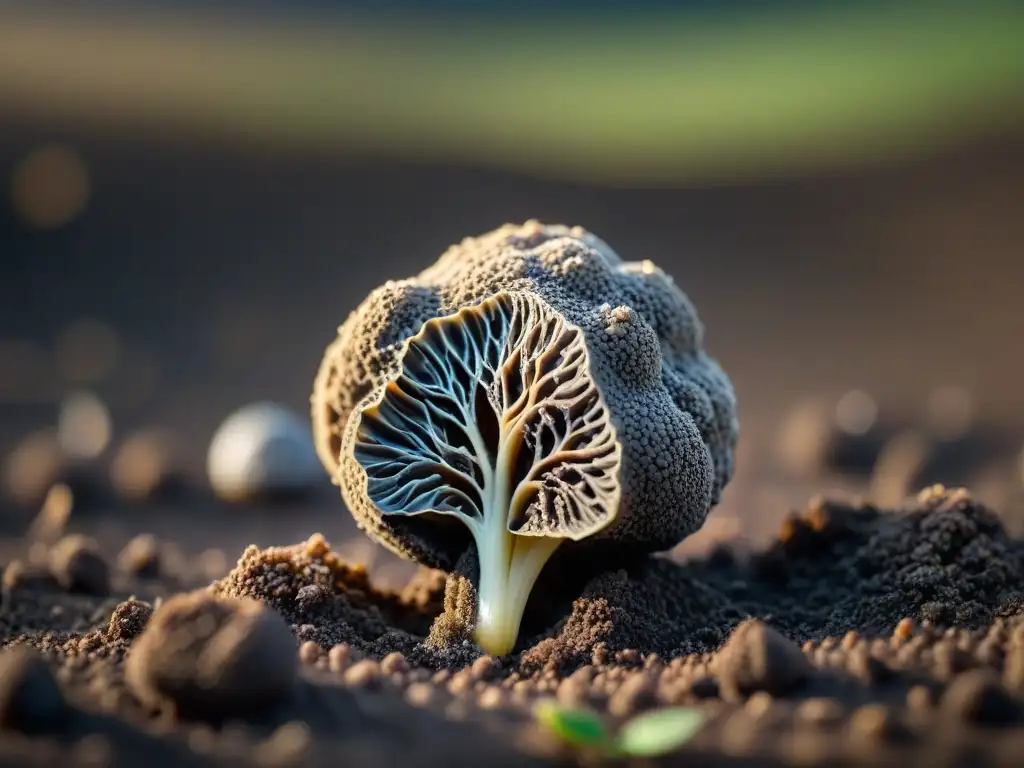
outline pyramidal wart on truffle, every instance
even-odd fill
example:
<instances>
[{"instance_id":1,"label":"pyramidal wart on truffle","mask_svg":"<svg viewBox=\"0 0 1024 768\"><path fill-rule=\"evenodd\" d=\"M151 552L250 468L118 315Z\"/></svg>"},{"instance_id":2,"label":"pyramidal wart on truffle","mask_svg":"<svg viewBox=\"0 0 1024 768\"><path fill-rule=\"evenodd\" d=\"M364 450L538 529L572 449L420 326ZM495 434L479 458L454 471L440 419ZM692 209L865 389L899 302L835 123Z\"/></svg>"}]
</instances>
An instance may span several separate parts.
<instances>
[{"instance_id":1,"label":"pyramidal wart on truffle","mask_svg":"<svg viewBox=\"0 0 1024 768\"><path fill-rule=\"evenodd\" d=\"M587 540L638 552L666 550L700 527L731 475L738 428L734 395L728 377L703 350L703 329L691 303L666 274L649 261L625 262L602 240L578 227L547 226L531 221L462 241L415 278L384 283L350 314L326 352L314 385L312 420L317 451L361 528L390 549L432 567L451 569L468 547L476 547L480 565L475 639L489 653L500 655L513 649L527 600L541 570L558 552Z\"/></svg>"}]
</instances>

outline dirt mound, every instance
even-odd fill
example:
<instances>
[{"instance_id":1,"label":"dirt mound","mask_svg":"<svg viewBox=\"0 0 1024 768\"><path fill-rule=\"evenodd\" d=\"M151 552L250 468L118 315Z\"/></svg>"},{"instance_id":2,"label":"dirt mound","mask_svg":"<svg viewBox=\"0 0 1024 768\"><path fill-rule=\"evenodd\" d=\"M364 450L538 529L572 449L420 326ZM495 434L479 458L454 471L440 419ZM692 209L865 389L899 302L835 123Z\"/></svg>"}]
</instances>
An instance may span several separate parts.
<instances>
[{"instance_id":1,"label":"dirt mound","mask_svg":"<svg viewBox=\"0 0 1024 768\"><path fill-rule=\"evenodd\" d=\"M292 547L247 548L233 571L204 590L157 603L73 593L57 581L7 579L2 620L5 645L31 646L56 667L64 703L52 729L62 742L100 733L116 764L159 753L158 764L249 761L279 753L279 764L328 765L342 747L354 765L401 761L417 764L520 764L539 756L560 755L529 720L528 709L541 697L596 708L613 724L648 708L711 703L711 719L688 749L696 760L734 758L818 764L834 758L936 766L957 749L982 749L991 761L1020 754L1024 741L1024 563L1021 543L1007 535L996 515L961 492L934 487L895 513L838 501L817 501L787 521L777 539L761 551L742 557L724 548L683 564L661 557L638 559L592 577L580 569L551 570L540 579L517 652L504 660L485 656L468 640L476 563L467 557L451 576L424 569L399 592L376 589L364 569L344 563L320 535ZM281 670L298 670L294 684L277 686L255 710L250 696L230 698L249 683L262 691L260 675L269 646L233 626L249 615L223 606L256 605L279 624L276 663ZM17 656L25 673L14 677L3 717L21 732L42 700L60 702L46 676ZM207 646L216 646L246 683L209 691L231 702L236 724L219 725L225 706L194 706L200 679L206 680ZM182 643L152 642L172 613Z\"/></svg>"},{"instance_id":2,"label":"dirt mound","mask_svg":"<svg viewBox=\"0 0 1024 768\"><path fill-rule=\"evenodd\" d=\"M721 591L746 614L762 616L798 640L814 639L855 630L863 634L888 634L903 616L931 624L977 627L1018 612L1024 588L1024 561L1020 543L1007 535L997 515L961 490L947 490L939 486L923 491L911 505L895 512L883 512L871 506L824 501L813 501L803 513L787 520L778 539L764 551L741 563L717 556L684 567L695 578Z\"/></svg>"},{"instance_id":3,"label":"dirt mound","mask_svg":"<svg viewBox=\"0 0 1024 768\"><path fill-rule=\"evenodd\" d=\"M780 536L764 550L742 560L721 549L702 559L680 564L664 558L646 558L590 579L575 599L570 584L559 594L558 578L545 578L529 618L536 631L525 636L518 665L505 663L525 677L553 671L565 675L586 664L613 662L656 654L665 658L714 651L746 616L760 617L799 643L853 630L865 635L888 635L902 618L911 617L926 625L976 627L1016 612L1024 594L1024 563L1021 546L1006 534L997 516L962 490L927 489L906 509L886 513L870 506L819 500L785 522ZM424 570L401 594L375 590L363 569L343 564L319 535L301 545L263 550L250 547L230 575L210 588L217 594L262 599L283 614L301 640L312 640L327 649L342 642L378 658L400 650L416 663L461 668L480 654L468 642L468 619L473 615L472 562L463 563L452 577Z\"/></svg>"}]
</instances>

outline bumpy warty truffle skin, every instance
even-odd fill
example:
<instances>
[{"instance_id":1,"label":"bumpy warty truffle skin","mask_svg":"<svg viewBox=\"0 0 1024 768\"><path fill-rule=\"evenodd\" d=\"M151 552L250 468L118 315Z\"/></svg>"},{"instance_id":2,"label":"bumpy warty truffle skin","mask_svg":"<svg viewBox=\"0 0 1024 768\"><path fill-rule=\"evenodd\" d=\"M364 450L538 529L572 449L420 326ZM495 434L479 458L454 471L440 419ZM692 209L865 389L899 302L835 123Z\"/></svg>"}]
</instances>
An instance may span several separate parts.
<instances>
[{"instance_id":1,"label":"bumpy warty truffle skin","mask_svg":"<svg viewBox=\"0 0 1024 768\"><path fill-rule=\"evenodd\" d=\"M582 228L529 222L506 226L450 247L436 263L410 279L388 282L374 290L346 320L326 352L313 390L312 419L318 453L325 467L340 486L356 520L364 530L391 549L433 567L450 569L470 540L447 521L429 521L401 515L380 516L360 487L361 469L351 455L341 455L344 428L359 401L398 374L404 341L418 332L425 321L475 305L503 290L534 293L582 330L591 358L592 373L610 410L622 445L621 504L616 521L587 542L613 543L622 550L657 551L668 549L699 528L731 476L738 430L735 397L728 377L703 350L703 328L690 301L666 274L650 262L624 262L607 244Z\"/></svg>"}]
</instances>

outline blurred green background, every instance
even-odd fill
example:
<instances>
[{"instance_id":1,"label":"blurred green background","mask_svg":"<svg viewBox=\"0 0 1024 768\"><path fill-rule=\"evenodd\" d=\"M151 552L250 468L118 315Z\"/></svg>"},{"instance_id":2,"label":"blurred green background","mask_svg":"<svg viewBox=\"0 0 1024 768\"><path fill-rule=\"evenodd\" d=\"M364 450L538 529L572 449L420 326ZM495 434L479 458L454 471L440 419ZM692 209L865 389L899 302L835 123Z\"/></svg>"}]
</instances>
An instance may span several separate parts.
<instances>
[{"instance_id":1,"label":"blurred green background","mask_svg":"<svg viewBox=\"0 0 1024 768\"><path fill-rule=\"evenodd\" d=\"M1022 117L1024 8L1020 3L793 3L683 4L666 11L635 4L519 6L512 14L493 4L480 4L475 14L456 13L450 4L374 5L379 12L369 15L360 4L296 4L289 13L232 10L231 3L209 3L204 8L126 12L116 6L72 13L8 11L0 30L0 87L4 105L40 116L80 119L109 128L112 124L186 130L200 135L308 149L360 151L508 167L539 174L611 183L675 183L696 178L749 176L885 159L920 152L1013 123Z\"/></svg>"},{"instance_id":2,"label":"blurred green background","mask_svg":"<svg viewBox=\"0 0 1024 768\"><path fill-rule=\"evenodd\" d=\"M97 460L101 466L137 428L172 428L186 447L180 460L200 483L209 438L225 415L244 402L271 398L303 415L316 367L339 322L380 282L416 273L461 237L530 218L584 225L630 259L650 258L676 277L707 323L707 346L731 375L740 398L743 433L738 473L716 518L770 521L840 477L791 480L773 460L792 409L813 396L835 404L850 389L867 392L885 424L922 423L936 403L968 403L978 431L998 437L999 453L968 441L967 460L940 463L906 481L972 482L1000 503L1020 489L1024 402L1020 286L1024 284L1024 7L1020 3L736 2L510 4L337 2L39 2L0 3L0 452L8 453L31 431L54 423L62 401L83 390L103 401L111 416ZM327 515L340 519L333 495Z\"/></svg>"}]
</instances>

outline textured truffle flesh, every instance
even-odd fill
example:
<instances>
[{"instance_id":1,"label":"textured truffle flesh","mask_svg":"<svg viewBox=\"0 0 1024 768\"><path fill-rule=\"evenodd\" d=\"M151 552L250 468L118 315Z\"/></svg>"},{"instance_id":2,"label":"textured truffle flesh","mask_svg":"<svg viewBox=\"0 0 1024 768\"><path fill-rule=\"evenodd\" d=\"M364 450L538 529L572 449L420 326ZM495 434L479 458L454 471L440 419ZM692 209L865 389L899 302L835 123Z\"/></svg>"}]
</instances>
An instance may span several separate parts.
<instances>
[{"instance_id":1,"label":"textured truffle flesh","mask_svg":"<svg viewBox=\"0 0 1024 768\"><path fill-rule=\"evenodd\" d=\"M547 226L534 221L507 226L451 247L437 262L413 278L382 284L349 316L325 354L314 387L311 413L319 457L342 491L357 522L371 536L398 553L449 571L473 540L466 528L450 516L382 514L366 495L358 461L342 448L342 437L358 405L398 376L405 342L420 331L426 322L478 305L503 291L537 297L583 333L593 378L613 419L621 447L620 502L616 520L581 541L561 545L575 548L612 546L620 551L648 552L668 549L699 528L731 476L738 427L734 395L728 378L703 349L703 328L691 303L670 277L649 261L625 262L603 241L579 227Z\"/></svg>"},{"instance_id":2,"label":"textured truffle flesh","mask_svg":"<svg viewBox=\"0 0 1024 768\"><path fill-rule=\"evenodd\" d=\"M582 333L534 295L502 292L476 306L426 323L420 332L405 343L399 375L357 407L344 436L342 451L350 452L365 474L365 494L383 515L453 515L468 527L479 553L480 577L476 634L479 644L493 654L506 654L514 645L522 614L536 577L563 539L582 539L613 522L619 505L621 449L608 410L591 375L589 357Z\"/></svg>"}]
</instances>

